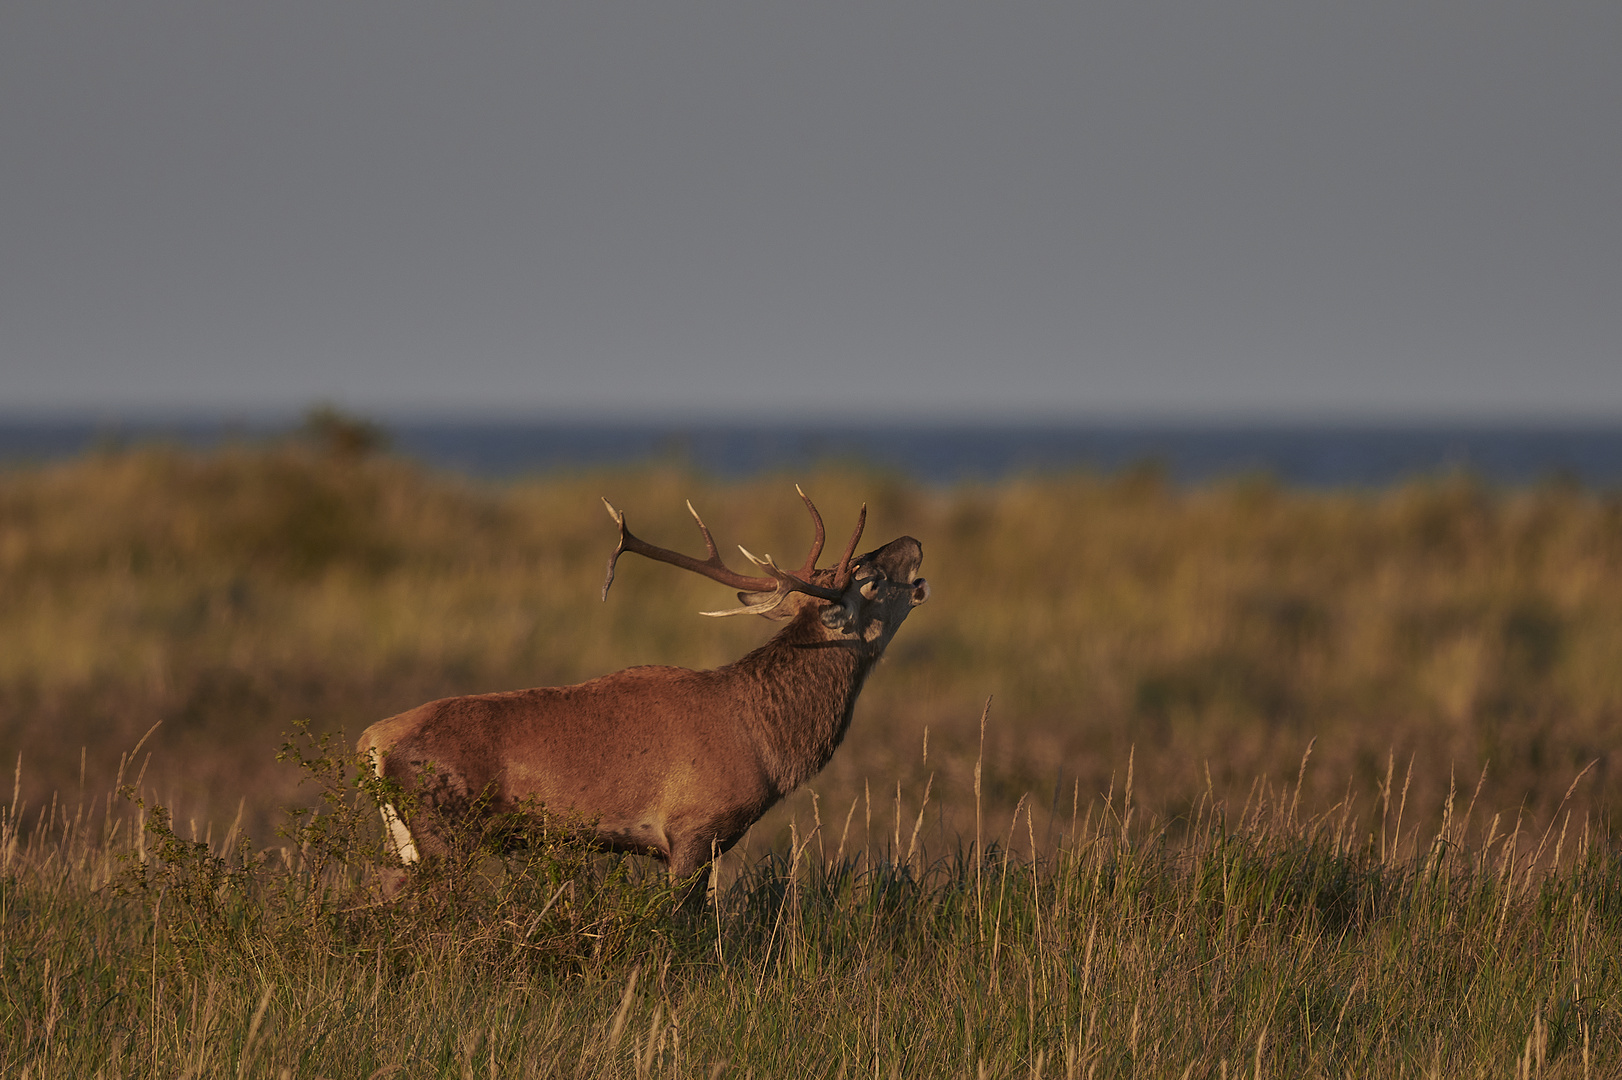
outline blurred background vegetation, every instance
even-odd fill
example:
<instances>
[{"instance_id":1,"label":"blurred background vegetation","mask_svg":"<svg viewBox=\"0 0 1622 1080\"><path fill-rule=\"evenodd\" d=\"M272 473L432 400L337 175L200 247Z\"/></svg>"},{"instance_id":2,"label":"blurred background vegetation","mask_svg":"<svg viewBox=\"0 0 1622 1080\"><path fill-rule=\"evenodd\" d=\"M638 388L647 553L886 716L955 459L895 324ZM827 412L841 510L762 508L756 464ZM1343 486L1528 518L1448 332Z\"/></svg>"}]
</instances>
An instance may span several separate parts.
<instances>
[{"instance_id":1,"label":"blurred background vegetation","mask_svg":"<svg viewBox=\"0 0 1622 1080\"><path fill-rule=\"evenodd\" d=\"M796 562L810 535L792 485L800 481L822 509L836 550L862 501L870 506L866 548L906 532L922 540L932 600L913 614L863 695L848 739L824 775L758 827L751 844L775 843L792 816L842 820L856 799L855 835L908 823L930 775L932 825L971 835L981 705L994 697L985 743L985 805L1003 821L1029 792L1038 828L1125 782L1130 757L1136 802L1175 818L1208 787L1240 804L1259 777L1293 789L1304 752L1316 739L1301 800L1323 811L1349 795L1367 810L1392 775L1398 797L1412 761L1409 814L1434 818L1454 785L1506 819L1547 820L1580 770L1597 761L1568 805L1610 823L1622 705L1622 498L1556 482L1525 490L1493 490L1460 473L1370 492L1300 493L1255 476L1179 490L1152 467L933 490L854 466L727 484L660 465L492 485L430 471L387 453L383 432L337 414L314 414L300 438L202 452L155 446L109 449L68 462L0 470L0 756L17 770L26 804L108 789L121 757L156 722L146 786L185 819L228 823L242 804L248 832L268 841L277 807L298 799L297 775L273 761L280 736L299 719L355 737L368 723L438 696L577 681L636 663L719 666L769 637L771 622L699 618L731 598L711 582L642 560L627 560L606 604L597 597L615 531L598 498L607 495L645 539L694 552L702 546L682 503L691 497L726 551L738 543Z\"/></svg>"}]
</instances>

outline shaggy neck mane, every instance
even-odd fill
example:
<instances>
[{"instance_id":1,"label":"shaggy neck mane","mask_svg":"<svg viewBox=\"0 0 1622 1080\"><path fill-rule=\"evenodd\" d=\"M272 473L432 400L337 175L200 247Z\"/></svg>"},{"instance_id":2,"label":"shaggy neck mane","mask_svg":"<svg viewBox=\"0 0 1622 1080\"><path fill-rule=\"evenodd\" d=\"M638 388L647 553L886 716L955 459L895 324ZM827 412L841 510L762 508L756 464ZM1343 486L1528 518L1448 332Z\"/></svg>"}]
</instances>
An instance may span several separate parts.
<instances>
[{"instance_id":1,"label":"shaggy neck mane","mask_svg":"<svg viewBox=\"0 0 1622 1080\"><path fill-rule=\"evenodd\" d=\"M747 719L756 747L780 795L786 794L824 768L844 736L864 681L881 654L883 648L837 635L823 627L817 605L806 605L786 627L766 643L721 671L750 685L753 706Z\"/></svg>"}]
</instances>

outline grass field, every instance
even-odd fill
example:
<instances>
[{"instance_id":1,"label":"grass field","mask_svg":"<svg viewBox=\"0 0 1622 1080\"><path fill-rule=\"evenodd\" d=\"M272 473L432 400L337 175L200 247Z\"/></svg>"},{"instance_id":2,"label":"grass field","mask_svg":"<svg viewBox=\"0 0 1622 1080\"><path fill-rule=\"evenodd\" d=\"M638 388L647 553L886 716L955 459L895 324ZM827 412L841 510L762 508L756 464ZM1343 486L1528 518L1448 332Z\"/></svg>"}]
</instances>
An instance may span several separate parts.
<instances>
[{"instance_id":1,"label":"grass field","mask_svg":"<svg viewBox=\"0 0 1622 1080\"><path fill-rule=\"evenodd\" d=\"M1622 879L1613 773L1622 695L1622 499L1564 485L1498 492L1456 475L1370 493L1301 494L1256 478L1180 491L1150 469L928 491L854 468L732 485L657 467L487 487L339 445L301 442L197 454L148 447L0 474L0 752L17 777L0 840L0 1073L9 1076L468 1076L588 1075L1605 1076L1622 1069ZM339 782L333 752L294 739L310 768L275 760L296 722L350 740L370 721L442 694L570 682L639 662L715 666L765 639L769 623L696 617L728 599L712 582L628 560L609 603L596 598L614 531L597 497L607 494L649 540L694 551L689 496L721 540L796 559L809 536L792 481L815 496L837 537L865 499L873 545L905 532L922 540L933 599L914 613L866 689L848 740L822 775L766 818L720 868L715 903L700 923L676 921L654 868L544 844L419 883L406 903L371 906L363 894L378 835L367 801Z\"/></svg>"}]
</instances>

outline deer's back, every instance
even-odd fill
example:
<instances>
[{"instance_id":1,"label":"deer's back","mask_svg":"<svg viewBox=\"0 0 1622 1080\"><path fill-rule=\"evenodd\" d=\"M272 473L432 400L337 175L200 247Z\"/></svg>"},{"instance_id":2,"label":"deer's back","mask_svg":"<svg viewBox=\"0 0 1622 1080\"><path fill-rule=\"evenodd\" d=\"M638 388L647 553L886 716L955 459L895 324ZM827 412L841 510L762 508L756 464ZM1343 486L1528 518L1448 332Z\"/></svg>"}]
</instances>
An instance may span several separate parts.
<instances>
[{"instance_id":1,"label":"deer's back","mask_svg":"<svg viewBox=\"0 0 1622 1080\"><path fill-rule=\"evenodd\" d=\"M451 796L474 798L488 791L505 803L534 798L554 808L571 808L608 818L644 816L651 805L678 814L689 804L752 803L772 797L724 673L649 666L632 668L573 686L540 688L439 699L374 724L361 737L362 752L375 748L385 755L385 774L413 788L430 762L430 785Z\"/></svg>"}]
</instances>

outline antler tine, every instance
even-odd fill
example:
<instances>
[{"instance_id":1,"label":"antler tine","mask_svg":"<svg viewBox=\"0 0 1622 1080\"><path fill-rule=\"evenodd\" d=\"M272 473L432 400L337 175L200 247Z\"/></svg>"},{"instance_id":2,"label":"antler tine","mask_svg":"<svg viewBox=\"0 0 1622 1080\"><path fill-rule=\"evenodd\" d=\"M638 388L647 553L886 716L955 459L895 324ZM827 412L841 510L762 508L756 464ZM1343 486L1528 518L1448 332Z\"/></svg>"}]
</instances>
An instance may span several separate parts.
<instances>
[{"instance_id":1,"label":"antler tine","mask_svg":"<svg viewBox=\"0 0 1622 1080\"><path fill-rule=\"evenodd\" d=\"M608 592L615 578L617 559L625 549L625 541L628 534L625 526L624 515L609 503L605 496L601 498L611 517L620 528L620 539L608 561L605 582L602 588L601 599L606 602Z\"/></svg>"},{"instance_id":2,"label":"antler tine","mask_svg":"<svg viewBox=\"0 0 1622 1080\"><path fill-rule=\"evenodd\" d=\"M765 614L782 605L793 592L788 589L782 589L766 600L756 604L718 611L703 611L698 614L710 617L725 617L737 615L756 614Z\"/></svg>"},{"instance_id":3,"label":"antler tine","mask_svg":"<svg viewBox=\"0 0 1622 1080\"><path fill-rule=\"evenodd\" d=\"M822 551L825 540L825 532L823 520L813 503L797 483L796 490L804 502L814 523L815 533L811 549L799 573L801 578L809 578Z\"/></svg>"},{"instance_id":4,"label":"antler tine","mask_svg":"<svg viewBox=\"0 0 1622 1080\"><path fill-rule=\"evenodd\" d=\"M782 570L768 553L758 557L739 544L739 549L751 562L765 570L776 580L778 589L785 597L790 592L801 592L831 601L840 601L843 596L843 588L828 588L811 583L794 574Z\"/></svg>"},{"instance_id":5,"label":"antler tine","mask_svg":"<svg viewBox=\"0 0 1622 1080\"><path fill-rule=\"evenodd\" d=\"M778 587L778 581L775 577L762 578L748 577L735 573L725 566L720 558L711 535L689 503L689 507L705 539L709 557L701 560L667 549L649 544L633 535L625 524L625 516L604 498L603 502L609 513L620 529L619 543L610 557L602 597L606 601L608 591L614 580L618 556L627 551L698 573L723 584L746 591L761 591Z\"/></svg>"},{"instance_id":6,"label":"antler tine","mask_svg":"<svg viewBox=\"0 0 1622 1080\"><path fill-rule=\"evenodd\" d=\"M686 505L701 532L707 548L708 561L712 562L718 566L721 565L718 550L711 534L707 527L703 522L690 500L686 500Z\"/></svg>"},{"instance_id":7,"label":"antler tine","mask_svg":"<svg viewBox=\"0 0 1622 1080\"><path fill-rule=\"evenodd\" d=\"M848 583L850 575L850 564L865 527L867 508L864 502L861 506L854 531L842 556L836 572L836 582L842 587Z\"/></svg>"}]
</instances>

